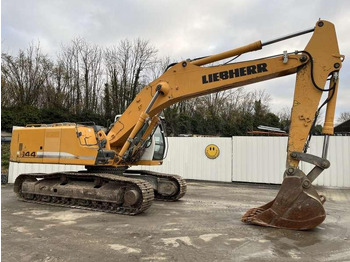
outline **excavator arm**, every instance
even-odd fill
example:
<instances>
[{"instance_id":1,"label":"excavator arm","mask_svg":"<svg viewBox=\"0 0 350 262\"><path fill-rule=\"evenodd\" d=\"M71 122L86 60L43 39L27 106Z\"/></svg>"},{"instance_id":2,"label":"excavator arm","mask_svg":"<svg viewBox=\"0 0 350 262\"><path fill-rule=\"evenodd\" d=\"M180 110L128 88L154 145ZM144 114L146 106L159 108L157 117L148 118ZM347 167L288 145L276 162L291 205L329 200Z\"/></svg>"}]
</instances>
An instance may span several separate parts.
<instances>
[{"instance_id":1,"label":"excavator arm","mask_svg":"<svg viewBox=\"0 0 350 262\"><path fill-rule=\"evenodd\" d=\"M249 45L219 54L196 60L183 61L172 66L161 76L143 89L109 133L108 137L111 147L121 147L116 159L120 165L126 159L124 155L132 146L137 147L134 138L147 122L156 117L165 108L177 102L194 97L296 73L296 80L287 153L287 165L282 186L277 196L274 200L263 206L249 210L242 218L243 222L265 226L302 230L313 228L322 223L326 216L323 206L325 198L319 195L311 184L322 171L330 165L326 159L327 137L322 158L306 154L311 130L315 123L321 107L327 104L325 123L323 133L327 135L333 134L333 124L339 74L343 58L340 54L337 41L334 25L326 21L318 21L313 29L287 37L265 43L258 41ZM272 57L237 63L216 66L202 67L204 65L237 55L261 49L265 45L304 33L308 33L313 31L313 35L304 50ZM315 168L306 176L298 167L300 160L315 164ZM322 94L329 91L328 99L318 108ZM330 87L324 87L330 77ZM154 129L151 124L148 129Z\"/></svg>"}]
</instances>

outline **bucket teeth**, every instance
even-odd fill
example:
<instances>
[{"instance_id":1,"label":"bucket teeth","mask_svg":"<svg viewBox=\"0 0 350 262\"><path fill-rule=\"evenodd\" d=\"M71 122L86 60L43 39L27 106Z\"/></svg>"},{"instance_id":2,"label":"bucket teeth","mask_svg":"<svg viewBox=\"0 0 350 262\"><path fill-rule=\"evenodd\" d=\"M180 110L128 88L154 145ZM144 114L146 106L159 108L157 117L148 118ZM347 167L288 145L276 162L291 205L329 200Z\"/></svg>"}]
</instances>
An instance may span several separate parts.
<instances>
[{"instance_id":1,"label":"bucket teeth","mask_svg":"<svg viewBox=\"0 0 350 262\"><path fill-rule=\"evenodd\" d=\"M276 198L272 201L262 206L248 210L243 216L241 220L245 223L263 226L299 230L305 230L314 228L323 222L326 216L323 206L325 197L320 197L312 185L304 182L308 179L303 172L298 170L293 174L295 175L285 177Z\"/></svg>"}]
</instances>

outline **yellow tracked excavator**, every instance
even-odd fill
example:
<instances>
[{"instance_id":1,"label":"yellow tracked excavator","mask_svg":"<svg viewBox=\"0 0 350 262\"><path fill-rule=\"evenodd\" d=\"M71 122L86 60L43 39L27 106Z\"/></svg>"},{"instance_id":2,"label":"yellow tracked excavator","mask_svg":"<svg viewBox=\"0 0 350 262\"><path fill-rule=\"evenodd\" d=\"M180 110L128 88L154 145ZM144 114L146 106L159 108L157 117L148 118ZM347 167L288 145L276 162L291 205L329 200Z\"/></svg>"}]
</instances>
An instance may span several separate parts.
<instances>
[{"instance_id":1,"label":"yellow tracked excavator","mask_svg":"<svg viewBox=\"0 0 350 262\"><path fill-rule=\"evenodd\" d=\"M85 123L67 123L32 125L13 129L11 148L11 161L25 163L85 165L87 170L76 172L65 172L45 174L21 174L15 181L14 190L20 199L25 201L123 214L134 215L142 212L149 208L153 200L176 201L186 193L186 182L179 176L141 170L135 171L127 168L137 165L161 165L167 148L163 126L160 114L164 108L183 100L296 73L296 80L288 145L287 165L282 185L275 199L263 206L249 210L242 218L243 222L257 225L300 230L311 229L322 223L326 216L323 205L326 198L317 193L312 183L322 171L330 166L327 156L328 138L332 134L340 68L344 57L340 55L334 25L327 21L319 20L313 28L265 42L258 41L229 51L201 58L171 64L161 76L143 88L126 110L114 123L107 133L93 124ZM304 50L248 61L209 66L208 64L260 49L265 46L307 33L313 34ZM324 147L321 158L306 153L312 128L323 105L327 105L323 134L325 134ZM311 163L316 166L306 175L297 167L300 161ZM319 106L323 92L328 92L328 98Z\"/></svg>"}]
</instances>

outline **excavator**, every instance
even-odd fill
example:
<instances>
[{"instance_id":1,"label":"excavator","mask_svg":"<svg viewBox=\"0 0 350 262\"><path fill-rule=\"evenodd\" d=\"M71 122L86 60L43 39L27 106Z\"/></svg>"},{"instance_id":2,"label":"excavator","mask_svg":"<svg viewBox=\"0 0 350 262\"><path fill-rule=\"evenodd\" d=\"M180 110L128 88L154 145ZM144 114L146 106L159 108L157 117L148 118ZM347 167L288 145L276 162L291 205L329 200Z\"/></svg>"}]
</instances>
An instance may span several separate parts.
<instances>
[{"instance_id":1,"label":"excavator","mask_svg":"<svg viewBox=\"0 0 350 262\"><path fill-rule=\"evenodd\" d=\"M13 129L10 160L14 162L27 163L85 165L86 169L78 172L32 173L22 174L17 177L14 184L14 190L18 197L24 201L65 207L78 208L129 215L135 215L145 211L151 206L153 200L176 201L185 195L187 186L185 180L179 176L143 170L130 170L129 167L141 165L161 165L168 148L161 114L162 110L178 102L204 95L292 74L296 74L296 78L287 151L286 169L280 189L274 200L262 206L248 210L242 217L242 221L248 224L298 230L305 230L315 228L325 220L326 214L324 207L325 197L317 193L312 183L330 164L327 158L329 135L333 134L334 118L339 76L344 56L340 55L334 26L330 21L318 20L313 28L284 36L265 42L259 41L217 54L170 64L162 75L143 88L121 116L117 117L113 125L106 132L93 123L64 123L29 125ZM280 54L248 61L217 63L225 59L235 58L246 53L259 50L265 46L308 33L313 33L304 50ZM327 106L324 125L322 131L325 136L322 155L316 156L307 153L311 132L321 108ZM314 168L307 174L298 168L300 160L313 164ZM323 92L328 92L327 98L320 104Z\"/></svg>"}]
</instances>

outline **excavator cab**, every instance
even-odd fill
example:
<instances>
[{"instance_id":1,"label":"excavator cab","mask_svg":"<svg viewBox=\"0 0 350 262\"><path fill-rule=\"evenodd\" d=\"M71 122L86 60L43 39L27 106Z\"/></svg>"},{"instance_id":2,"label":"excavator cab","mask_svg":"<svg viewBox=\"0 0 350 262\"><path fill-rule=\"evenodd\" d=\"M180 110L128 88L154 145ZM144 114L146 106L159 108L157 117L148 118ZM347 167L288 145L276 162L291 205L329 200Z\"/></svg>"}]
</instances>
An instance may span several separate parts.
<instances>
[{"instance_id":1,"label":"excavator cab","mask_svg":"<svg viewBox=\"0 0 350 262\"><path fill-rule=\"evenodd\" d=\"M152 161L153 160L162 160L165 158L167 146L167 141L165 138L164 130L162 125L159 125L156 129L153 135L154 144L154 152Z\"/></svg>"},{"instance_id":2,"label":"excavator cab","mask_svg":"<svg viewBox=\"0 0 350 262\"><path fill-rule=\"evenodd\" d=\"M165 128L163 124L163 120L155 129L153 133L147 141L145 145L145 150L141 158L141 160L162 160L166 157L166 153L168 148L168 145L165 133Z\"/></svg>"}]
</instances>

